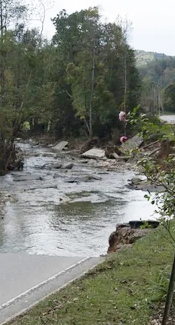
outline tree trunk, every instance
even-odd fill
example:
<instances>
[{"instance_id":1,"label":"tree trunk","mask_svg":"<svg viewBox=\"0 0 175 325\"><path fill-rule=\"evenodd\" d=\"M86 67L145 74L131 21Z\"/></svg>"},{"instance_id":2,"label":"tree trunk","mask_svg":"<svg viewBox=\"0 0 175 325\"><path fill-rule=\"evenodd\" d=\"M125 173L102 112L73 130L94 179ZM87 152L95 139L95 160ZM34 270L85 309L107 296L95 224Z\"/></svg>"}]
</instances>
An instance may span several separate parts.
<instances>
[{"instance_id":1,"label":"tree trunk","mask_svg":"<svg viewBox=\"0 0 175 325\"><path fill-rule=\"evenodd\" d=\"M92 106L93 100L94 86L95 70L95 63L94 54L94 50L93 48L92 55L92 70L91 85L90 103L89 114L89 136L91 139L93 134L92 129Z\"/></svg>"},{"instance_id":2,"label":"tree trunk","mask_svg":"<svg viewBox=\"0 0 175 325\"><path fill-rule=\"evenodd\" d=\"M3 28L4 30L3 23L3 5L1 0L0 5L0 41L2 54L1 54L3 58ZM0 92L1 90L1 101L3 96L4 90L4 71L3 73L4 67L3 68L4 63L2 59L1 61L1 71L0 75L1 79L0 81L1 87Z\"/></svg>"},{"instance_id":3,"label":"tree trunk","mask_svg":"<svg viewBox=\"0 0 175 325\"><path fill-rule=\"evenodd\" d=\"M175 256L174 254L174 259L172 269L169 285L168 290L166 301L164 313L163 318L162 325L166 325L167 323L169 314L172 304L174 292L175 273Z\"/></svg>"},{"instance_id":4,"label":"tree trunk","mask_svg":"<svg viewBox=\"0 0 175 325\"><path fill-rule=\"evenodd\" d=\"M126 108L127 92L127 59L126 52L126 48L123 50L125 51L124 58L124 111L126 114ZM123 128L124 136L126 136L126 127L127 123L125 122L124 121Z\"/></svg>"}]
</instances>

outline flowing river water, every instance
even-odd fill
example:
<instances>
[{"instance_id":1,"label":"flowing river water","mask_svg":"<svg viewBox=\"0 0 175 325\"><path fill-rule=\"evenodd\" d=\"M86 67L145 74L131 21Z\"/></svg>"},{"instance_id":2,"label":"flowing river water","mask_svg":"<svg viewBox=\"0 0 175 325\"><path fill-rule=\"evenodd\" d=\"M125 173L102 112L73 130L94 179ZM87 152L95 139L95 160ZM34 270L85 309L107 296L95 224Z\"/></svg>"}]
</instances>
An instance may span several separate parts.
<instances>
[{"instance_id":1,"label":"flowing river water","mask_svg":"<svg viewBox=\"0 0 175 325\"><path fill-rule=\"evenodd\" d=\"M24 171L14 172L0 178L0 197L1 201L0 220L0 252L25 252L29 254L57 255L66 256L98 256L106 253L108 246L108 240L109 236L115 229L117 223L127 222L131 220L149 219L153 217L154 207L144 197L145 192L141 191L131 190L126 187L128 180L134 176L133 172L128 170L108 171L97 167L91 163L67 153L56 153L51 149L34 146L30 143L21 143L19 147L26 152ZM72 162L73 166L72 170L63 168L59 169L49 168L49 164L60 163L64 165ZM94 175L95 179L88 181L87 175ZM80 181L74 182L75 178Z\"/></svg>"}]
</instances>

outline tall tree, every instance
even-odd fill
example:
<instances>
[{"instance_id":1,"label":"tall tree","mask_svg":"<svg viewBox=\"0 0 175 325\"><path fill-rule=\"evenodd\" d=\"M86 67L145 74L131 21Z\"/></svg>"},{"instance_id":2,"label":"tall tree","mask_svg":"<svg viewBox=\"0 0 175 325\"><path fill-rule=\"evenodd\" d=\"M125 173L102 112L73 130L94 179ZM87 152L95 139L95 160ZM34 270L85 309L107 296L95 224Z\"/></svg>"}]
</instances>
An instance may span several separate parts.
<instances>
[{"instance_id":1,"label":"tall tree","mask_svg":"<svg viewBox=\"0 0 175 325\"><path fill-rule=\"evenodd\" d=\"M98 8L95 7L68 15L64 10L53 20L57 31L53 39L53 43L57 47L62 63L66 72L66 80L70 87L68 94L72 100L73 107L77 111L77 115L85 124L90 138L96 129L96 125L101 123L101 125L108 124L112 126L114 119L117 115L119 110L123 104L130 109L136 105L139 97L139 77L135 66L134 53L129 47L126 41L125 35L121 27L115 24L101 24Z\"/></svg>"},{"instance_id":2,"label":"tall tree","mask_svg":"<svg viewBox=\"0 0 175 325\"><path fill-rule=\"evenodd\" d=\"M164 95L164 105L166 110L169 111L175 112L175 83L171 83L168 87L165 88Z\"/></svg>"}]
</instances>

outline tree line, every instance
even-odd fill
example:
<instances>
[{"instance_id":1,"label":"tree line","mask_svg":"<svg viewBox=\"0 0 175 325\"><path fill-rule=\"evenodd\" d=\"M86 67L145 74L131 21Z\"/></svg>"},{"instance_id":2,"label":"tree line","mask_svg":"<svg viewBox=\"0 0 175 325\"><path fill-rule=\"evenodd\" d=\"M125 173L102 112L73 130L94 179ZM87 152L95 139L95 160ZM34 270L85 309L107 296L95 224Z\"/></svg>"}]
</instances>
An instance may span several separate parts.
<instances>
[{"instance_id":1,"label":"tree line","mask_svg":"<svg viewBox=\"0 0 175 325\"><path fill-rule=\"evenodd\" d=\"M141 60L139 60L139 53L137 53L137 59L139 64L138 68L142 82L142 90L141 103L142 107L153 114L165 112L166 111L175 113L175 57L168 56L164 55L157 55L156 59L151 60L145 64L141 64Z\"/></svg>"},{"instance_id":2,"label":"tree line","mask_svg":"<svg viewBox=\"0 0 175 325\"><path fill-rule=\"evenodd\" d=\"M118 119L119 110L131 110L139 103L140 95L140 78L135 62L134 51L128 46L126 31L119 23L101 23L99 10L95 7L69 14L64 9L52 19L56 31L51 41L44 39L41 32L36 29L29 29L27 21L28 9L23 3L16 0L0 0L0 150L1 154L0 163L0 170L5 169L11 151L14 146L14 141L20 131L27 127L32 133L39 132L47 132L56 138L67 137L71 136L76 137L84 136L90 138L95 135L99 137L111 137L120 127Z\"/></svg>"}]
</instances>

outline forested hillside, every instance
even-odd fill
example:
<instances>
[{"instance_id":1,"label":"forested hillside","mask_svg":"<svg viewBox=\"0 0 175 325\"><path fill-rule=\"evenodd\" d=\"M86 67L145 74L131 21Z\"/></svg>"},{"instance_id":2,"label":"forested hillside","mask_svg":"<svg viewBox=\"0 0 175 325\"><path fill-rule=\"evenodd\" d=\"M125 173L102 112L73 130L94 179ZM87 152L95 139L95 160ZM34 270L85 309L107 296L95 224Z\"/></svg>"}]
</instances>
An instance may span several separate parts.
<instances>
[{"instance_id":1,"label":"forested hillside","mask_svg":"<svg viewBox=\"0 0 175 325\"><path fill-rule=\"evenodd\" d=\"M158 112L159 113L165 110L175 113L175 57L167 56L163 54L153 53L154 52L135 51L137 66L141 77L142 83L142 97L141 102L143 107L150 111L154 113Z\"/></svg>"},{"instance_id":2,"label":"forested hillside","mask_svg":"<svg viewBox=\"0 0 175 325\"><path fill-rule=\"evenodd\" d=\"M136 63L137 67L139 67L147 64L148 63L149 63L154 60L159 59L165 59L171 56L168 56L162 53L153 52L149 52L141 50L135 50Z\"/></svg>"},{"instance_id":3,"label":"forested hillside","mask_svg":"<svg viewBox=\"0 0 175 325\"><path fill-rule=\"evenodd\" d=\"M121 26L114 23L101 23L100 14L97 8L92 8L68 15L64 9L53 18L56 32L51 42L43 39L41 30L29 29L30 15L24 1L10 0L0 0L0 137L0 170L6 170L9 162L14 157L11 153L14 146L14 139L25 126L29 124L31 132L47 132L56 138L72 136L76 137L81 136L91 137L95 135L99 137L106 136L111 137L118 128L118 112L122 109L132 109L139 103L140 95L140 79L135 63L135 57L134 52L127 43L126 35Z\"/></svg>"}]
</instances>

